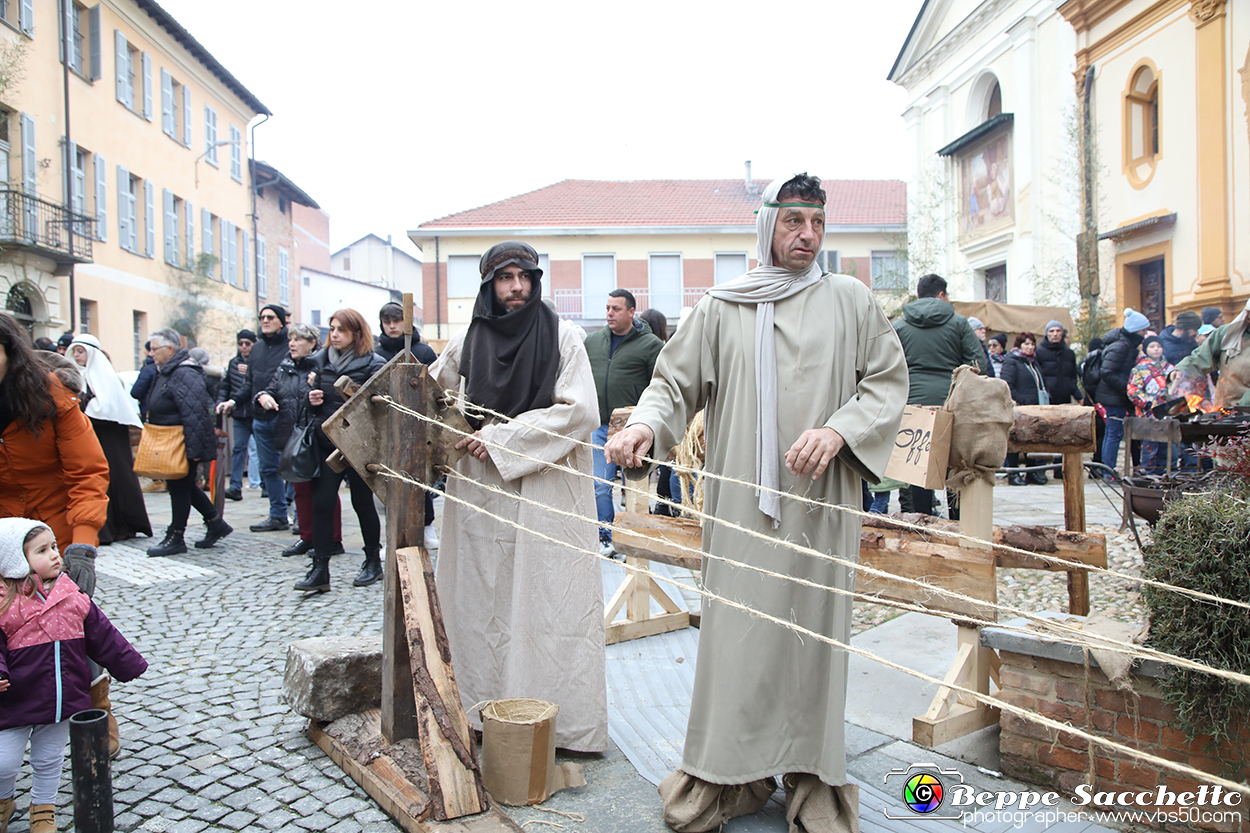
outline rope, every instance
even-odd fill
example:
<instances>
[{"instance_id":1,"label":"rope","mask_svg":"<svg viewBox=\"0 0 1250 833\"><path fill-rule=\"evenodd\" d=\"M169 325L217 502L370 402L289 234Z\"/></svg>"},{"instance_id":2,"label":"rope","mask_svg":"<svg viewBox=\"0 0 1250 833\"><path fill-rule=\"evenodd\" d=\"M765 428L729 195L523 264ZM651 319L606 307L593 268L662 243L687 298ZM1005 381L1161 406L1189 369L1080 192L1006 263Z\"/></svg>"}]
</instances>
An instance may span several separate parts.
<instances>
[{"instance_id":1,"label":"rope","mask_svg":"<svg viewBox=\"0 0 1250 833\"><path fill-rule=\"evenodd\" d=\"M959 592L923 581L898 575L768 535L689 507L681 507L697 518L715 521L719 525L773 545L779 545L809 557L842 565L866 574L913 586L934 595L982 607L1006 612L1029 620L1042 629L1083 645L1095 647L1134 657L1141 656L1249 685L1250 675L1211 666L1183 657L1118 640L1112 637L1083 630L1076 626L1043 617L1025 609L975 598ZM668 542L679 550L813 588L846 595L871 603L884 603L876 597L775 572L673 542ZM511 450L484 438L478 438L486 446L503 450L521 459L544 464L548 469L565 472L610 485L614 483L559 463L553 463ZM1014 632L1032 634L1030 630L960 613L961 619L980 625L997 627ZM524 498L496 487L478 483L478 487L510 499L526 502ZM891 602L890 607L932 614L935 610L903 602ZM588 520L575 513L545 506L546 511L580 521ZM394 407L430 421L434 420L388 399ZM614 524L594 522L615 531L630 532ZM449 430L467 437L471 434L445 426ZM627 486L626 490L641 494L642 490ZM463 475L453 471L449 475L468 480ZM425 488L424 484L412 480L414 485ZM672 507L678 504L659 499ZM1125 574L1124 579L1137 580ZM1020 549L1027 555L1036 555Z\"/></svg>"},{"instance_id":2,"label":"rope","mask_svg":"<svg viewBox=\"0 0 1250 833\"><path fill-rule=\"evenodd\" d=\"M716 602L832 646L954 692L965 695L989 706L1001 709L1054 730L1061 731L1150 764L1240 793L1250 798L1250 785L1242 784L1197 769L1182 763L1170 761L1103 737L1097 736L1040 714L954 683L949 683L879 656L873 653L724 597L700 587L690 587L640 566L625 564L625 570L695 592L712 602ZM443 498L467 507L497 522L580 554L615 564L611 559L594 551L523 526L464 499L446 492ZM383 464L375 464L377 474L425 489L427 485L404 473L396 471ZM551 508L517 495L507 495L513 499L546 509Z\"/></svg>"},{"instance_id":3,"label":"rope","mask_svg":"<svg viewBox=\"0 0 1250 833\"><path fill-rule=\"evenodd\" d=\"M1074 569L1083 570L1190 596L1205 601L1238 607L1250 611L1250 602L1222 597L1140 576L1134 576L1113 570L1066 559L1052 554L1045 554L1047 561ZM855 516L880 520L886 516L870 514L849 506L832 504L789 492L784 492L704 470L700 474L723 482L756 490L768 491L817 508L830 508ZM898 527L928 534L949 537L1031 557L1038 557L1037 553L1005 544L1000 544L956 531L933 528L889 517L889 522ZM604 448L591 442L578 440L538 426L532 425L480 406L471 405L475 412L512 422L535 431L595 450ZM388 396L376 397L398 411L431 422L438 420L397 403ZM521 458L543 463L552 468L558 468L601 482L607 482L584 473L544 461L518 454ZM449 399L459 403L468 403L457 391L445 391ZM641 456L644 462L656 465L666 462L647 456ZM465 437L473 435L440 423L446 429ZM648 491L625 485L623 489L650 496ZM485 445L504 448L482 440ZM659 499L671 507L677 504ZM725 524L725 520L712 518L718 523ZM688 506L679 506L686 511L690 511ZM767 539L778 544L780 539Z\"/></svg>"}]
</instances>

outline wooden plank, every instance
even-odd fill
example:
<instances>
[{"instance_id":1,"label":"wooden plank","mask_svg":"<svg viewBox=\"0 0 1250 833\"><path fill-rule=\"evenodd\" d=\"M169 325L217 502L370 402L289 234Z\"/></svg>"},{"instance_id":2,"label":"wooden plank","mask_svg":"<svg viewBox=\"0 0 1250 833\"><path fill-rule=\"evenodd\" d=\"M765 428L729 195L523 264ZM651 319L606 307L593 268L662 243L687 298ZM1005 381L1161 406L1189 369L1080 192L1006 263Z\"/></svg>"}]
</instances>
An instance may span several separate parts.
<instances>
[{"instance_id":1,"label":"wooden plank","mask_svg":"<svg viewBox=\"0 0 1250 833\"><path fill-rule=\"evenodd\" d=\"M649 577L635 574L632 584L633 590L628 594L625 605L627 622L643 622L650 618L651 597ZM626 556L626 567L646 568L645 560L630 556Z\"/></svg>"},{"instance_id":2,"label":"wooden plank","mask_svg":"<svg viewBox=\"0 0 1250 833\"><path fill-rule=\"evenodd\" d=\"M1067 531L1084 533L1086 528L1086 509L1084 489L1085 475L1082 458L1079 453L1069 453L1064 455L1064 466L1063 471L1064 485L1065 525ZM1069 613L1085 616L1089 614L1090 608L1089 581L1088 570L1069 570L1068 575Z\"/></svg>"},{"instance_id":3,"label":"wooden plank","mask_svg":"<svg viewBox=\"0 0 1250 833\"><path fill-rule=\"evenodd\" d=\"M928 747L933 748L981 729L999 724L1001 710L997 707L986 707L980 710L956 703L945 718L938 721L932 721L923 716L913 717L913 742Z\"/></svg>"},{"instance_id":4,"label":"wooden plank","mask_svg":"<svg viewBox=\"0 0 1250 833\"><path fill-rule=\"evenodd\" d=\"M701 569L702 555L683 550L679 547L699 550L702 545L702 530L699 521L686 518L677 518L639 513L622 512L616 515L615 524L618 528L613 537L613 544L618 553L626 556L649 560L694 570Z\"/></svg>"},{"instance_id":5,"label":"wooden plank","mask_svg":"<svg viewBox=\"0 0 1250 833\"><path fill-rule=\"evenodd\" d=\"M432 564L424 547L408 547L396 551L396 571L401 589L412 675L416 690L418 735L428 778L432 817L443 820L479 813L489 805L478 763L475 739L461 703L451 662L451 654L440 611Z\"/></svg>"},{"instance_id":6,"label":"wooden plank","mask_svg":"<svg viewBox=\"0 0 1250 833\"><path fill-rule=\"evenodd\" d=\"M311 721L308 728L308 737L320 748L355 782L360 785L391 819L408 833L519 833L523 830L494 805L481 814L448 821L431 820L426 816L428 797L387 754L380 754L363 764L355 759L340 742ZM364 714L367 732L373 736L360 739L364 745L383 744L380 732L380 715L377 709Z\"/></svg>"},{"instance_id":7,"label":"wooden plank","mask_svg":"<svg viewBox=\"0 0 1250 833\"><path fill-rule=\"evenodd\" d=\"M992 556L977 550L949 547L946 555L920 555L907 551L905 541L885 538L886 548L861 549L860 564L895 575L915 579L986 602L994 602L996 598L996 570ZM889 578L884 578L859 572L857 579L857 591L886 600L924 605L934 611L958 617L974 617L993 620L995 613L994 608L987 605L961 601Z\"/></svg>"},{"instance_id":8,"label":"wooden plank","mask_svg":"<svg viewBox=\"0 0 1250 833\"><path fill-rule=\"evenodd\" d=\"M654 616L642 621L629 621L613 622L605 627L605 644L608 645L639 638L683 629L690 626L690 617L687 612L682 611L675 613L666 613Z\"/></svg>"}]
</instances>

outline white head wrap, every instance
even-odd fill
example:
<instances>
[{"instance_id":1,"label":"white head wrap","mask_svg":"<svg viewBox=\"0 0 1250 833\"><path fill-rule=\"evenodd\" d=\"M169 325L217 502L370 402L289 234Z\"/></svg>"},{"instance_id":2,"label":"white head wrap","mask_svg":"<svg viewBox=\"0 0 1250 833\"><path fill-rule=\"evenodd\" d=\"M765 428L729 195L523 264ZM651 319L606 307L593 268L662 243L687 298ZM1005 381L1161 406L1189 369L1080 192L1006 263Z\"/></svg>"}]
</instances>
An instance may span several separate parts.
<instances>
[{"instance_id":1,"label":"white head wrap","mask_svg":"<svg viewBox=\"0 0 1250 833\"><path fill-rule=\"evenodd\" d=\"M44 522L21 517L0 519L0 575L6 578L20 580L29 575L31 571L24 552L23 541L32 528L49 528Z\"/></svg>"},{"instance_id":2,"label":"white head wrap","mask_svg":"<svg viewBox=\"0 0 1250 833\"><path fill-rule=\"evenodd\" d=\"M74 345L82 346L87 351L87 365L80 369L85 382L93 397L88 403L85 413L92 418L128 425L141 426L136 400L130 396L107 356L103 352L99 341L94 335L80 334L75 336L68 351L71 359Z\"/></svg>"},{"instance_id":3,"label":"white head wrap","mask_svg":"<svg viewBox=\"0 0 1250 833\"><path fill-rule=\"evenodd\" d=\"M757 266L741 277L708 290L710 295L724 301L756 305L756 328L755 353L757 412L757 483L763 489L757 489L760 510L772 519L774 529L780 524L779 473L781 458L777 434L777 375L774 321L774 304L806 289L821 280L822 270L815 261L805 270L793 271L774 266L772 258L772 241L780 209L774 205L782 187L789 179L779 179L773 181L763 193L763 204L757 216Z\"/></svg>"},{"instance_id":4,"label":"white head wrap","mask_svg":"<svg viewBox=\"0 0 1250 833\"><path fill-rule=\"evenodd\" d=\"M1247 315L1250 310L1250 300L1247 300L1245 307L1232 321L1225 325L1222 346L1223 353L1230 359L1236 356L1242 351L1242 338L1247 326Z\"/></svg>"}]
</instances>

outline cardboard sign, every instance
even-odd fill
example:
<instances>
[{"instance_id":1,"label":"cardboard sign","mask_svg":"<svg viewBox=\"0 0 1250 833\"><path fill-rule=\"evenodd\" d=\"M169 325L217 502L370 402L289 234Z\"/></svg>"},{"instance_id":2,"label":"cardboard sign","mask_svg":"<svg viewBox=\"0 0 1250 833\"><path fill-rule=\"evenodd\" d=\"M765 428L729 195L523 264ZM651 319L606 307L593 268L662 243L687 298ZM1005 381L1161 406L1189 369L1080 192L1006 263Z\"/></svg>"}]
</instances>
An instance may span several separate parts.
<instances>
[{"instance_id":1,"label":"cardboard sign","mask_svg":"<svg viewBox=\"0 0 1250 833\"><path fill-rule=\"evenodd\" d=\"M950 449L953 417L950 413L939 408L909 405L905 407L896 442L885 472L886 477L927 489L944 489Z\"/></svg>"}]
</instances>

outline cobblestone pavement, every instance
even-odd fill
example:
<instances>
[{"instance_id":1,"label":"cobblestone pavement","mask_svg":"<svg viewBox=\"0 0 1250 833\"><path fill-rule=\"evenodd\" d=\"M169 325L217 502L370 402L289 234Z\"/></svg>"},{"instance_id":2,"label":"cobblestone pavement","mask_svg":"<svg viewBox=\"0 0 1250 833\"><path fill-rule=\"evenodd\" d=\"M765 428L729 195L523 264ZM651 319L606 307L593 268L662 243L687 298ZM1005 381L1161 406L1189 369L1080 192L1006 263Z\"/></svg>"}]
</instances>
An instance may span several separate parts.
<instances>
[{"instance_id":1,"label":"cobblestone pavement","mask_svg":"<svg viewBox=\"0 0 1250 833\"><path fill-rule=\"evenodd\" d=\"M333 831L340 833L399 830L365 793L306 738L306 719L293 714L280 695L287 643L301 638L380 632L383 584L358 589L350 586L361 561L360 549L332 559L332 592L304 597L290 588L307 571L307 558L279 558L279 551L297 540L286 532L251 534L245 528L265 515L257 492L250 492L245 504L228 504L227 518L238 530L211 550L197 550L169 559L146 558L147 538L100 549L96 602L151 664L145 675L130 683L113 683L112 697L122 739L122 753L112 762L116 830L191 833L203 830ZM159 493L146 496L155 531L162 536L168 515L168 496ZM68 759L57 808L61 830L73 821ZM10 833L25 833L30 769L25 767L17 785L22 819L11 824ZM187 543L203 534L199 521L192 521Z\"/></svg>"}]
</instances>

